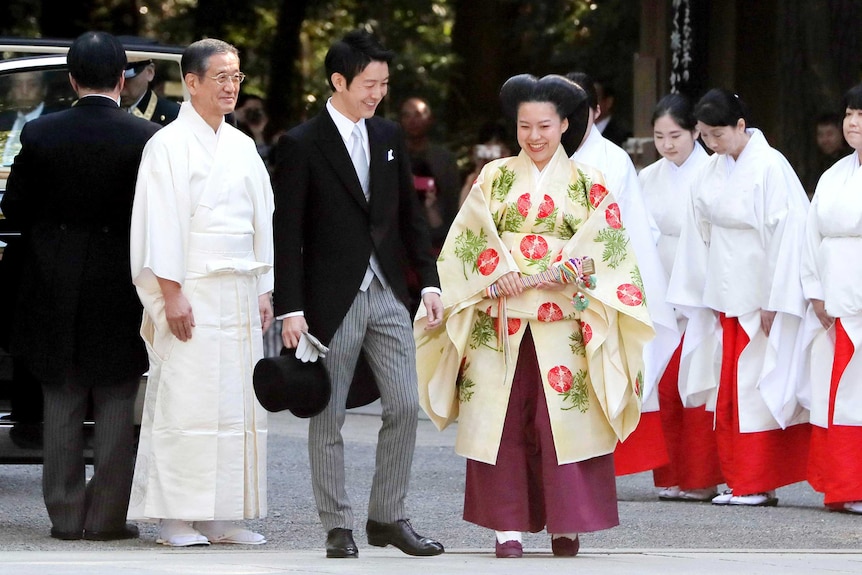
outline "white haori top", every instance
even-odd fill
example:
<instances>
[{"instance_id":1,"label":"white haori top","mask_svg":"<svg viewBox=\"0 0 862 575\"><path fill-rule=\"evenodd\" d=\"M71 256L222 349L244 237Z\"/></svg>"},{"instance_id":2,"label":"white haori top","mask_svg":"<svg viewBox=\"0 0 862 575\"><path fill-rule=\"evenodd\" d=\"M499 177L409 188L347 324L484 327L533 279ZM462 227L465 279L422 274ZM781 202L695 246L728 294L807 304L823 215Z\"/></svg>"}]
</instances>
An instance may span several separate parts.
<instances>
[{"instance_id":1,"label":"white haori top","mask_svg":"<svg viewBox=\"0 0 862 575\"><path fill-rule=\"evenodd\" d=\"M823 300L828 314L840 320L856 351L862 346L862 265L857 264L862 250L862 174L858 151L850 155L840 160L820 177L806 223L806 243L802 259L802 284L806 298ZM834 327L824 330L809 304L805 320L805 367L803 371L804 397L811 410L811 423L827 428L829 396L834 350ZM862 425L862 362L855 352L841 377L836 395L833 423L837 425Z\"/></svg>"},{"instance_id":2,"label":"white haori top","mask_svg":"<svg viewBox=\"0 0 862 575\"><path fill-rule=\"evenodd\" d=\"M656 337L648 343L644 351L644 404L657 409L657 396L655 389L681 338L673 309L667 302L667 276L655 245L661 233L645 204L637 174L631 159L623 149L603 137L594 124L582 145L570 158L576 161L596 168L605 176L607 188L617 199L622 217L632 242L643 282L651 321L656 331Z\"/></svg>"},{"instance_id":3,"label":"white haori top","mask_svg":"<svg viewBox=\"0 0 862 575\"><path fill-rule=\"evenodd\" d=\"M688 158L680 167L670 160L662 158L641 170L638 177L647 207L659 230L660 234L657 244L657 251L664 270L669 277L672 270L680 236L692 192L691 188L700 171L709 162L709 156L701 145L696 143ZM681 400L686 407L714 405L720 370L720 358L716 356L719 346L720 329L715 315L709 309L675 309L680 334L685 332L688 321L694 321L698 328L686 334L681 355L678 383ZM658 410L657 401L653 403L645 402L643 411Z\"/></svg>"},{"instance_id":4,"label":"white haori top","mask_svg":"<svg viewBox=\"0 0 862 575\"><path fill-rule=\"evenodd\" d=\"M750 340L738 361L738 400L741 432L750 432L781 428L807 420L807 412L796 400L801 340L797 337L804 307L799 267L808 199L796 175L783 155L771 148L759 130L749 129L750 138L735 163L729 156L714 154L696 180L681 235L668 291L669 302L681 307L708 309L738 318ZM768 338L760 327L760 310L776 312L775 322ZM694 333L690 322L685 336L706 337L703 333ZM705 321L697 327L713 332L714 326Z\"/></svg>"}]
</instances>

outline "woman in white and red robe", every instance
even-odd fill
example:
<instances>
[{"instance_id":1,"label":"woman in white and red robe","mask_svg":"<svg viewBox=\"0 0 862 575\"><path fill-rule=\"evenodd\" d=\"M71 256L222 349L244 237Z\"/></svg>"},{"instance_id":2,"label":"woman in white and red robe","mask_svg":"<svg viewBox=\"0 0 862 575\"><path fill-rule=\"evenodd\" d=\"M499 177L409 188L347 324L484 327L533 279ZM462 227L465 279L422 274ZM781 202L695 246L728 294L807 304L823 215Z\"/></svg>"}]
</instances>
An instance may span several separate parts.
<instances>
[{"instance_id":1,"label":"woman in white and red robe","mask_svg":"<svg viewBox=\"0 0 862 575\"><path fill-rule=\"evenodd\" d=\"M808 200L801 184L783 154L770 147L761 131L747 127L743 105L737 96L725 90L712 89L700 100L695 110L699 130L707 146L715 152L698 176L679 243L669 290L670 302L680 307L712 309L719 316L722 329L721 373L715 409L717 442L722 472L730 489L712 499L713 505L777 505L775 488L805 480L810 434L807 410L797 400L800 353L800 326L805 307L800 278L800 262ZM689 323L685 338L702 336L703 326L696 330Z\"/></svg>"},{"instance_id":2,"label":"woman in white and red robe","mask_svg":"<svg viewBox=\"0 0 862 575\"><path fill-rule=\"evenodd\" d=\"M844 137L855 152L836 163L821 176L814 195L806 226L806 245L803 253L802 278L804 292L810 303L806 324L810 342L806 348L808 363L805 373L809 383L812 435L808 479L815 490L824 493L824 502L830 508L862 515L862 360L856 351L862 343L862 269L858 262L862 241L862 126L862 83L849 90L844 98L845 117L843 123Z\"/></svg>"},{"instance_id":3,"label":"woman in white and red robe","mask_svg":"<svg viewBox=\"0 0 862 575\"><path fill-rule=\"evenodd\" d=\"M705 333L706 342L689 341L689 347L681 341L658 384L658 401L654 409L649 409L645 400L639 427L622 446L626 446L643 430L649 442L647 448L651 452L666 451L669 460L667 464L653 468L654 481L661 500L708 501L715 497L717 485L724 482L720 468L713 424L715 415L704 406L717 385L717 372L712 366L718 329L717 321L712 310L676 309L680 333L684 332L688 320L707 322L715 327L712 333ZM699 135L691 101L681 94L669 94L657 103L652 120L655 146L662 158L642 170L639 175L645 202L661 233L657 245L658 253L667 275L671 274L693 182L710 157L697 141ZM617 469L625 465L626 451L618 448L615 454ZM680 374L681 358L684 354L683 369Z\"/></svg>"}]
</instances>

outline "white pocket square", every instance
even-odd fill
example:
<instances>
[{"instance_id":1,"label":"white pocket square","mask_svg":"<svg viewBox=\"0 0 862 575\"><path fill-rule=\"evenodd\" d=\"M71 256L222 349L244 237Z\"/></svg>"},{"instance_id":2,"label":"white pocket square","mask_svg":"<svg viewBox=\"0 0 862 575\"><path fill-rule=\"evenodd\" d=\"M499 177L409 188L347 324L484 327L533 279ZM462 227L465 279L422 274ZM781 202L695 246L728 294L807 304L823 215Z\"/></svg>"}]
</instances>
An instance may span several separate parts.
<instances>
[{"instance_id":1,"label":"white pocket square","mask_svg":"<svg viewBox=\"0 0 862 575\"><path fill-rule=\"evenodd\" d=\"M389 149L387 155L387 161L393 161L395 158L394 151L391 149Z\"/></svg>"}]
</instances>

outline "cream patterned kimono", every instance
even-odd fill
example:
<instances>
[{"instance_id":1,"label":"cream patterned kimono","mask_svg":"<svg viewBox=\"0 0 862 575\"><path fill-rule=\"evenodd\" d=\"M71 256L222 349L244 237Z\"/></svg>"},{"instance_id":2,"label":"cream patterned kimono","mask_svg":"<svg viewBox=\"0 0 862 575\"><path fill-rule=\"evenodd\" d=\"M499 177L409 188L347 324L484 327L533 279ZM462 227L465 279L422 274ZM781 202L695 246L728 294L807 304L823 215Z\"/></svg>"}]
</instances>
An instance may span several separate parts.
<instances>
[{"instance_id":1,"label":"cream patterned kimono","mask_svg":"<svg viewBox=\"0 0 862 575\"><path fill-rule=\"evenodd\" d=\"M420 309L415 324L421 405L440 430L458 418L456 451L467 458L495 464L520 344L528 325L532 331L559 464L567 464L607 454L636 427L639 418L643 380L643 348L653 335L636 261L614 197L606 192L600 172L568 160L561 146L540 175L526 154L494 161L484 167L454 222L438 260L445 312L444 325L427 332L424 310ZM595 260L597 285L593 291L570 284L562 290L526 289L520 296L505 299L506 331L499 336L498 302L485 297L486 288L511 270L529 276L545 270L559 260L590 255ZM580 290L590 302L583 312L576 311L572 297Z\"/></svg>"},{"instance_id":2,"label":"cream patterned kimono","mask_svg":"<svg viewBox=\"0 0 862 575\"><path fill-rule=\"evenodd\" d=\"M128 518L134 519L234 520L266 516L266 413L253 395L252 368L263 355L258 296L273 290L272 195L268 174L251 139L224 122L215 133L187 102L182 105L178 119L158 132L146 145L139 173L132 219L131 251L132 276L145 309L142 330L150 359L150 369ZM178 282L191 305L195 323L191 339L183 343L172 335L165 319L164 302L156 277Z\"/></svg>"}]
</instances>

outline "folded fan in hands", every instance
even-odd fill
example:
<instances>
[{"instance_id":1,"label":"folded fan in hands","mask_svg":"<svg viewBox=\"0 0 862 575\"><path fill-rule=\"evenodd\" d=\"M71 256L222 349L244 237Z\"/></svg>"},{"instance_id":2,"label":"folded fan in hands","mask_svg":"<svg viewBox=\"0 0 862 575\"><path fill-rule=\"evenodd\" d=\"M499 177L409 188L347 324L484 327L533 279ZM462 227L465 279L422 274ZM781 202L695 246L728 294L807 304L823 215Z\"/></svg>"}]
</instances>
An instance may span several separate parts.
<instances>
[{"instance_id":1,"label":"folded fan in hands","mask_svg":"<svg viewBox=\"0 0 862 575\"><path fill-rule=\"evenodd\" d=\"M520 280L525 288L534 287L540 283L553 282L564 284L577 282L590 289L595 288L595 282L591 277L595 272L595 265L591 257L573 258L554 265L545 271L537 274L521 276ZM496 283L486 287L486 296L493 299L500 297L499 289Z\"/></svg>"}]
</instances>

